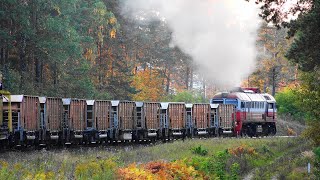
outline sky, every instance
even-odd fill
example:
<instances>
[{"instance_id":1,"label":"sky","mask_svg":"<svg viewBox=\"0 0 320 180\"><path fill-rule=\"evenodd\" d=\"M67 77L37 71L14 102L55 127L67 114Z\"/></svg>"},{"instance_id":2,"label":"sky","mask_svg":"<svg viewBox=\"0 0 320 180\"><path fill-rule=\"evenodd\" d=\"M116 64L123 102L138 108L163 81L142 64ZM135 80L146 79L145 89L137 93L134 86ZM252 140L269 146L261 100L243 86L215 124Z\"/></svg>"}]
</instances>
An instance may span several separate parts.
<instances>
[{"instance_id":1,"label":"sky","mask_svg":"<svg viewBox=\"0 0 320 180\"><path fill-rule=\"evenodd\" d=\"M171 44L180 48L184 53L188 54L199 67L199 72L210 82L218 86L225 87L230 87L240 86L241 81L246 78L255 69L255 65L257 53L255 44L259 25L261 21L258 16L258 7L252 2L247 2L243 0L151 0L126 0L122 7L123 11L131 16L137 15L136 13L143 11L154 11L160 15L155 17L165 19L172 33L172 40Z\"/></svg>"}]
</instances>

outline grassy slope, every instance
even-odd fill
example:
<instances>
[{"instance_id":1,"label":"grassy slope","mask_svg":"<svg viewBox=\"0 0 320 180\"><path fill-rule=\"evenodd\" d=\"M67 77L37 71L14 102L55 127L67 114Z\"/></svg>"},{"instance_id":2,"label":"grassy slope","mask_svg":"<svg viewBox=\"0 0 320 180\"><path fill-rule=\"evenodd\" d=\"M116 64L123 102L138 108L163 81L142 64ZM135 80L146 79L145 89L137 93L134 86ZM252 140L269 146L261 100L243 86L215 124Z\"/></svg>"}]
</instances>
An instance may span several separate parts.
<instances>
[{"instance_id":1,"label":"grassy slope","mask_svg":"<svg viewBox=\"0 0 320 180\"><path fill-rule=\"evenodd\" d=\"M233 156L229 158L229 165L235 162L240 163L240 175L244 176L249 172L255 169L254 175L268 179L274 176L290 176L293 170L303 165L300 161L305 161L301 155L301 153L311 148L308 142L299 138L284 138L242 139L228 138L218 139L214 139L197 139L181 141L176 141L169 143L144 146L120 146L88 148L88 147L77 149L57 150L45 151L47 150L22 152L5 152L0 154L0 160L7 162L9 167L13 167L17 164L30 171L30 174L34 174L40 171L59 173L63 170L62 176L70 178L74 178L74 172L78 164L90 162L95 162L104 159L112 158L117 162L118 166L127 166L128 164L135 163L139 164L159 160L171 161L181 159L190 159L198 155L193 154L190 149L201 145L204 149L208 150L207 158L219 152L230 148L234 148L242 146L253 147L258 155L252 157L247 155ZM306 172L300 172L300 175Z\"/></svg>"}]
</instances>

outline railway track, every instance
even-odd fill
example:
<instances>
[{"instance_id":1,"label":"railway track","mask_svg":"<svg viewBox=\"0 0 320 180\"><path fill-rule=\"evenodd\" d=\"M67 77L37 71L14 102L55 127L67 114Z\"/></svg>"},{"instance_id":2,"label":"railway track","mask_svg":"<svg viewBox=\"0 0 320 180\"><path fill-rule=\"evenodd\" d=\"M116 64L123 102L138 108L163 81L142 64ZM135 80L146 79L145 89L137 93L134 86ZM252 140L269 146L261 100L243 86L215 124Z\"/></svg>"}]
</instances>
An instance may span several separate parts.
<instances>
[{"instance_id":1,"label":"railway track","mask_svg":"<svg viewBox=\"0 0 320 180\"><path fill-rule=\"evenodd\" d=\"M160 145L166 143L173 143L177 141L194 140L201 140L210 139L214 140L225 139L262 139L283 138L296 138L299 136L268 136L250 137L246 136L244 137L212 137L188 138L184 140L182 139L168 139L164 142L162 141L140 140L139 142L131 141L110 141L102 143L79 144L72 144L68 143L63 145L50 145L42 144L38 146L23 146L19 145L12 147L2 148L1 147L0 152L15 151L26 152L42 150L49 150L47 151L54 150L70 150L92 148L97 148L101 149L108 148L114 149L112 148L129 148L142 147Z\"/></svg>"}]
</instances>

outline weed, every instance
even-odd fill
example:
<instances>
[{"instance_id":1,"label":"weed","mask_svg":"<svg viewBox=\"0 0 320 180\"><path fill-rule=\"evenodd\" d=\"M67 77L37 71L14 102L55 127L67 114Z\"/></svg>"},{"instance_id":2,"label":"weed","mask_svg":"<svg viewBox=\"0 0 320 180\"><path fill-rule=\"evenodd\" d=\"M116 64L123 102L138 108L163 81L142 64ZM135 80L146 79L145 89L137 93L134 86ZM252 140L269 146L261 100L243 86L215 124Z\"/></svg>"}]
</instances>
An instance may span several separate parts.
<instances>
[{"instance_id":1,"label":"weed","mask_svg":"<svg viewBox=\"0 0 320 180\"><path fill-rule=\"evenodd\" d=\"M200 145L191 149L193 154L201 155L202 156L206 156L208 154L208 150L207 150Z\"/></svg>"},{"instance_id":2,"label":"weed","mask_svg":"<svg viewBox=\"0 0 320 180\"><path fill-rule=\"evenodd\" d=\"M107 160L99 160L88 162L81 163L77 164L76 168L75 169L75 177L78 179L91 179L89 178L96 179L112 179L114 178L113 175L114 172L116 167L116 163L109 159L105 159Z\"/></svg>"},{"instance_id":3,"label":"weed","mask_svg":"<svg viewBox=\"0 0 320 180\"><path fill-rule=\"evenodd\" d=\"M240 172L240 165L237 163L233 163L231 167L231 177L228 179L236 180L241 178L239 176Z\"/></svg>"},{"instance_id":4,"label":"weed","mask_svg":"<svg viewBox=\"0 0 320 180\"><path fill-rule=\"evenodd\" d=\"M314 165L315 169L314 172L315 176L320 177L320 146L314 149L315 157L315 161Z\"/></svg>"},{"instance_id":5,"label":"weed","mask_svg":"<svg viewBox=\"0 0 320 180\"><path fill-rule=\"evenodd\" d=\"M134 163L124 168L119 168L118 173L118 179L153 179L157 180L166 179L203 179L203 175L194 169L194 167L190 166L189 166L182 161L169 162L159 161L154 161L146 164L142 164L138 166Z\"/></svg>"}]
</instances>

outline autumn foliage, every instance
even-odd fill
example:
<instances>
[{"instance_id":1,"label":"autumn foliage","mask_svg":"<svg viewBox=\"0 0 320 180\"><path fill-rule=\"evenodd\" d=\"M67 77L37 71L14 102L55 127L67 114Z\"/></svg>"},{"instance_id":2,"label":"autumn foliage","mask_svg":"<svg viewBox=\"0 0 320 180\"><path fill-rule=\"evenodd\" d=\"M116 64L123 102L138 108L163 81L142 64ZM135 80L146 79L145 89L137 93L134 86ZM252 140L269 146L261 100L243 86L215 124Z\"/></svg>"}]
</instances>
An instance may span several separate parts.
<instances>
[{"instance_id":1,"label":"autumn foliage","mask_svg":"<svg viewBox=\"0 0 320 180\"><path fill-rule=\"evenodd\" d=\"M245 146L247 145L241 145L233 148L229 148L228 150L228 153L235 156L240 157L246 154L251 155L257 155L257 153L255 149L256 148Z\"/></svg>"},{"instance_id":2,"label":"autumn foliage","mask_svg":"<svg viewBox=\"0 0 320 180\"><path fill-rule=\"evenodd\" d=\"M155 161L153 162L148 162L150 163L140 165L132 164L127 167L118 169L118 173L119 179L127 180L144 179L156 180L169 179L167 180L176 179L186 180L191 179L205 179L203 175L197 171L191 166L187 166L184 162L180 161L171 162Z\"/></svg>"},{"instance_id":3,"label":"autumn foliage","mask_svg":"<svg viewBox=\"0 0 320 180\"><path fill-rule=\"evenodd\" d=\"M159 101L163 95L164 93L162 86L162 78L160 77L158 72L154 70L146 69L147 70L138 71L135 75L132 84L132 86L139 92L133 95L133 100L140 101Z\"/></svg>"}]
</instances>

